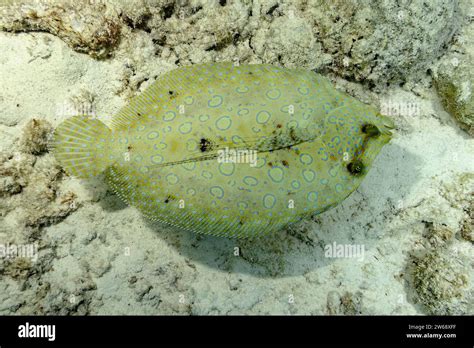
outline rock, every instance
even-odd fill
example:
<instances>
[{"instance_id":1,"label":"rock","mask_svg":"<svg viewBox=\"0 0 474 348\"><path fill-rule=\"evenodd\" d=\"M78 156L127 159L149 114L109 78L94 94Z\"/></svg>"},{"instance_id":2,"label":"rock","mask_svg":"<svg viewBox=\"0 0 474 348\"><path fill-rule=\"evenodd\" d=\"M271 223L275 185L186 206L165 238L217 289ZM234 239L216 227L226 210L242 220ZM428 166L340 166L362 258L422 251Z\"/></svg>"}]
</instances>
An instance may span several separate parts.
<instances>
[{"instance_id":1,"label":"rock","mask_svg":"<svg viewBox=\"0 0 474 348\"><path fill-rule=\"evenodd\" d=\"M23 130L22 135L20 139L19 148L21 151L29 154L38 155L46 151L48 143L48 136L52 133L53 129L52 125L47 121L43 120L31 119L26 125Z\"/></svg>"},{"instance_id":2,"label":"rock","mask_svg":"<svg viewBox=\"0 0 474 348\"><path fill-rule=\"evenodd\" d=\"M399 3L387 0L374 2L373 1L343 0L338 1L314 0L304 13L314 26L313 31L322 44L324 52L330 54L333 58L329 68L341 76L359 81L367 81L373 84L400 83L410 80L415 81L425 74L431 63L444 53L445 46L451 39L458 25L460 15L457 1L445 0L427 0Z\"/></svg>"},{"instance_id":3,"label":"rock","mask_svg":"<svg viewBox=\"0 0 474 348\"><path fill-rule=\"evenodd\" d=\"M17 182L13 176L5 176L0 178L0 195L12 195L21 192L22 188L22 186Z\"/></svg>"},{"instance_id":4,"label":"rock","mask_svg":"<svg viewBox=\"0 0 474 348\"><path fill-rule=\"evenodd\" d=\"M469 303L473 303L472 279L468 270L469 265L472 261L458 249L454 250L448 246L443 247L430 250L424 254L413 258L412 279L417 301L422 304L428 314L435 315L457 315L468 314Z\"/></svg>"},{"instance_id":5,"label":"rock","mask_svg":"<svg viewBox=\"0 0 474 348\"><path fill-rule=\"evenodd\" d=\"M0 34L0 65L4 68L0 80L6 87L0 97L1 146L0 161L0 243L38 243L38 260L34 262L0 260L0 315L59 314L63 315L106 314L163 315L184 314L332 314L341 315L474 313L472 257L472 167L468 137L449 125L450 116L441 110L427 70L432 70L435 81L446 70L434 68L438 57L448 65L457 56L458 67L469 64L467 48L472 34L465 32L462 3L472 7L471 0L370 1L366 0L223 1L157 0L32 1L21 0L0 6L0 28L11 32ZM64 174L45 150L41 126L33 126L32 117L57 124L73 110L82 114L94 113L106 122L134 95L177 66L224 60L245 63L266 63L317 70L336 82L337 87L372 105L387 104L393 106L397 134L364 187L354 193L345 205L260 241L236 241L196 235L143 219L133 208L127 208L116 196L108 195L103 178L79 181ZM368 256L362 264L345 259L323 257L323 245L335 242L364 244ZM417 105L417 113L409 113L401 105ZM20 126L28 122L30 136L23 135ZM414 248L424 250L414 256L406 256ZM404 268L409 257L409 263L410 273Z\"/></svg>"},{"instance_id":6,"label":"rock","mask_svg":"<svg viewBox=\"0 0 474 348\"><path fill-rule=\"evenodd\" d=\"M447 226L442 224L430 222L425 223L426 232L424 237L427 239L428 243L434 247L438 247L444 244L452 239L454 235L454 231Z\"/></svg>"},{"instance_id":7,"label":"rock","mask_svg":"<svg viewBox=\"0 0 474 348\"><path fill-rule=\"evenodd\" d=\"M17 153L0 152L0 196L4 196L13 195L21 192L23 188L28 185L28 178L33 169L36 159L33 155Z\"/></svg>"},{"instance_id":8,"label":"rock","mask_svg":"<svg viewBox=\"0 0 474 348\"><path fill-rule=\"evenodd\" d=\"M322 52L320 43L315 38L312 33L312 28L304 18L293 16L278 17L274 19L267 31L259 30L253 41L255 52L264 62L282 65L288 67L298 67L305 66L312 69L317 68L321 65L323 59L328 60L328 57L316 53Z\"/></svg>"},{"instance_id":9,"label":"rock","mask_svg":"<svg viewBox=\"0 0 474 348\"><path fill-rule=\"evenodd\" d=\"M0 208L0 215L5 215L11 210L16 209L22 226L26 226L35 229L56 223L60 221L79 208L75 194L71 192L59 192L58 187L62 173L60 168L49 153L39 158L25 152L16 152L12 153L2 152L0 156L0 197L4 197L4 201ZM32 130L27 133L22 148L35 153L44 146L42 140L46 137L42 136L44 129L50 129L33 126Z\"/></svg>"},{"instance_id":10,"label":"rock","mask_svg":"<svg viewBox=\"0 0 474 348\"><path fill-rule=\"evenodd\" d=\"M472 242L474 243L474 193L473 191L470 195L471 202L466 211L466 216L463 222L461 229L461 237L467 241Z\"/></svg>"},{"instance_id":11,"label":"rock","mask_svg":"<svg viewBox=\"0 0 474 348\"><path fill-rule=\"evenodd\" d=\"M327 310L328 314L333 315L338 315L342 314L347 315L352 315L361 314L362 300L362 292L358 291L356 293L346 292L341 296L335 291L330 291L327 296Z\"/></svg>"},{"instance_id":12,"label":"rock","mask_svg":"<svg viewBox=\"0 0 474 348\"><path fill-rule=\"evenodd\" d=\"M72 2L64 0L49 1L41 0L32 5L4 6L0 29L11 31L45 31L58 36L76 51L87 53L96 58L108 57L117 46L123 34L128 37L130 32L140 30L150 35L156 47L156 55L173 59L176 64L201 62L211 60L234 60L237 56L241 62L262 62L317 69L327 68L340 76L377 85L415 81L425 74L431 63L443 54L446 46L457 29L461 17L457 0L423 0L401 5L388 0L375 3L371 1L342 0L331 2L325 0L297 1L284 5L271 0L256 4L249 4L240 2L217 4L206 3L200 5L183 1L142 1L133 6L122 0L113 3L93 2L78 6Z\"/></svg>"},{"instance_id":13,"label":"rock","mask_svg":"<svg viewBox=\"0 0 474 348\"><path fill-rule=\"evenodd\" d=\"M341 307L341 299L339 295L336 291L330 291L327 295L327 313L331 315L333 315L342 314Z\"/></svg>"},{"instance_id":14,"label":"rock","mask_svg":"<svg viewBox=\"0 0 474 348\"><path fill-rule=\"evenodd\" d=\"M120 40L120 23L115 13L109 9L105 2L99 1L88 2L86 6L67 0L40 0L35 2L21 1L15 2L14 5L3 5L0 9L2 13L0 20L0 29L13 32L42 31L50 33L59 37L76 51L88 54L96 58L103 58L108 57Z\"/></svg>"},{"instance_id":15,"label":"rock","mask_svg":"<svg viewBox=\"0 0 474 348\"><path fill-rule=\"evenodd\" d=\"M32 262L30 259L23 257L17 257L12 260L8 262L3 273L4 274L13 278L18 279L26 279L28 276L32 267Z\"/></svg>"},{"instance_id":16,"label":"rock","mask_svg":"<svg viewBox=\"0 0 474 348\"><path fill-rule=\"evenodd\" d=\"M356 293L346 292L341 298L341 302L343 313L346 315L352 315L361 314L362 312L362 299L363 295L360 291L354 292Z\"/></svg>"},{"instance_id":17,"label":"rock","mask_svg":"<svg viewBox=\"0 0 474 348\"><path fill-rule=\"evenodd\" d=\"M435 86L444 107L459 123L462 128L467 131L470 135L474 136L474 55L474 43L472 39L474 35L474 22L464 28L451 48L449 53L445 55L438 65L434 68L434 78Z\"/></svg>"}]
</instances>

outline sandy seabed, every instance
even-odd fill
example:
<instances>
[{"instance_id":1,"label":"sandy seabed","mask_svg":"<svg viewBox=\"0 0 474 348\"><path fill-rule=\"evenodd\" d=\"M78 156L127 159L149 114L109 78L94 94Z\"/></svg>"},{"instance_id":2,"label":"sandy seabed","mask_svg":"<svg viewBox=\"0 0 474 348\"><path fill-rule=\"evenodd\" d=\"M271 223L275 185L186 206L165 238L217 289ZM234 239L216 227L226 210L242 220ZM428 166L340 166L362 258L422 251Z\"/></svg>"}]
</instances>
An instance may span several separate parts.
<instances>
[{"instance_id":1,"label":"sandy seabed","mask_svg":"<svg viewBox=\"0 0 474 348\"><path fill-rule=\"evenodd\" d=\"M474 146L472 135L472 4L467 1L416 1L407 7L382 2L374 7L367 3L310 1L245 3L237 1L151 1L93 1L79 12L72 4L62 1L1 5L0 48L0 257L0 314L474 314L473 240ZM378 107L395 121L394 139L384 147L362 185L336 208L292 226L266 239L247 241L198 235L147 220L113 194L101 178L81 180L65 175L45 146L48 135L70 110L82 108L96 112L105 123L130 99L167 71L183 65L219 60L304 67L328 76L337 88ZM364 248L355 258L346 252L330 258L326 250L346 247Z\"/></svg>"}]
</instances>

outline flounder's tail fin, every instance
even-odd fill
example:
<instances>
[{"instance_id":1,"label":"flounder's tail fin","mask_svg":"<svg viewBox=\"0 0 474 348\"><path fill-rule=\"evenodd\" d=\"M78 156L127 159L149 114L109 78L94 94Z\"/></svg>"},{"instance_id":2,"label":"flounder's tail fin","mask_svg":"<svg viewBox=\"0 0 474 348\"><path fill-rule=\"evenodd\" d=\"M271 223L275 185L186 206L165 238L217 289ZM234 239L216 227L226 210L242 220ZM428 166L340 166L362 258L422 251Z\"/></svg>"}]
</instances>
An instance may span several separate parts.
<instances>
[{"instance_id":1,"label":"flounder's tail fin","mask_svg":"<svg viewBox=\"0 0 474 348\"><path fill-rule=\"evenodd\" d=\"M52 138L49 144L49 149L68 174L81 178L86 178L98 175L114 162L110 140L111 140L111 131L105 124L98 120L84 116L74 116L61 123L55 130Z\"/></svg>"}]
</instances>

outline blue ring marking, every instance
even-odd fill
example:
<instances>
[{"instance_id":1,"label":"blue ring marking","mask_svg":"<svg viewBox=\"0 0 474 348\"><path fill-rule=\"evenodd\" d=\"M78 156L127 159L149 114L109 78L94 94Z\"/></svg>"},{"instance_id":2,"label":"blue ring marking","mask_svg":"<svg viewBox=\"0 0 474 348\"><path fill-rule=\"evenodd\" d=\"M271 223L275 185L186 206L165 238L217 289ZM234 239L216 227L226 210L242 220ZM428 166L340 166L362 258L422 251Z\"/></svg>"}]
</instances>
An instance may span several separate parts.
<instances>
[{"instance_id":1,"label":"blue ring marking","mask_svg":"<svg viewBox=\"0 0 474 348\"><path fill-rule=\"evenodd\" d=\"M312 191L307 194L307 200L310 202L317 202L319 193L316 191Z\"/></svg>"},{"instance_id":2,"label":"blue ring marking","mask_svg":"<svg viewBox=\"0 0 474 348\"><path fill-rule=\"evenodd\" d=\"M158 154L154 155L152 155L151 158L151 162L155 164L159 164L163 162L164 159L163 156L162 156Z\"/></svg>"},{"instance_id":3,"label":"blue ring marking","mask_svg":"<svg viewBox=\"0 0 474 348\"><path fill-rule=\"evenodd\" d=\"M313 182L316 177L316 173L312 170L310 169L306 169L302 171L303 177L308 183L309 183Z\"/></svg>"},{"instance_id":4,"label":"blue ring marking","mask_svg":"<svg viewBox=\"0 0 474 348\"><path fill-rule=\"evenodd\" d=\"M153 132L149 132L147 135L147 138L150 139L155 139L159 137L159 133L155 131L151 131Z\"/></svg>"},{"instance_id":5,"label":"blue ring marking","mask_svg":"<svg viewBox=\"0 0 474 348\"><path fill-rule=\"evenodd\" d=\"M257 123L261 124L265 124L269 121L271 117L271 113L265 110L261 110L263 111L258 112L256 116L256 119Z\"/></svg>"},{"instance_id":6,"label":"blue ring marking","mask_svg":"<svg viewBox=\"0 0 474 348\"><path fill-rule=\"evenodd\" d=\"M337 172L339 168L337 166L333 166L328 170L328 174L332 177L336 177L337 176Z\"/></svg>"},{"instance_id":7,"label":"blue ring marking","mask_svg":"<svg viewBox=\"0 0 474 348\"><path fill-rule=\"evenodd\" d=\"M210 192L211 196L215 197L219 199L222 199L224 195L224 190L219 186L213 186L210 188Z\"/></svg>"},{"instance_id":8,"label":"blue ring marking","mask_svg":"<svg viewBox=\"0 0 474 348\"><path fill-rule=\"evenodd\" d=\"M206 170L203 170L201 174L201 176L207 179L212 179L213 175L212 173Z\"/></svg>"},{"instance_id":9,"label":"blue ring marking","mask_svg":"<svg viewBox=\"0 0 474 348\"><path fill-rule=\"evenodd\" d=\"M337 139L336 144L337 145L339 145L341 141L340 137L339 136L335 136L331 139L331 143L332 142L336 141L334 140Z\"/></svg>"},{"instance_id":10,"label":"blue ring marking","mask_svg":"<svg viewBox=\"0 0 474 348\"><path fill-rule=\"evenodd\" d=\"M247 185L251 186L255 186L258 185L258 179L252 176L245 176L243 180L243 182Z\"/></svg>"},{"instance_id":11,"label":"blue ring marking","mask_svg":"<svg viewBox=\"0 0 474 348\"><path fill-rule=\"evenodd\" d=\"M191 132L192 130L192 123L190 122L185 122L178 127L178 131L182 134L187 134Z\"/></svg>"},{"instance_id":12,"label":"blue ring marking","mask_svg":"<svg viewBox=\"0 0 474 348\"><path fill-rule=\"evenodd\" d=\"M276 197L272 194L265 194L263 198L263 206L267 209L271 209L275 206L276 202Z\"/></svg>"},{"instance_id":13,"label":"blue ring marking","mask_svg":"<svg viewBox=\"0 0 474 348\"><path fill-rule=\"evenodd\" d=\"M226 130L230 128L232 124L232 121L230 117L231 116L225 115L216 120L215 124L218 129L221 130Z\"/></svg>"},{"instance_id":14,"label":"blue ring marking","mask_svg":"<svg viewBox=\"0 0 474 348\"><path fill-rule=\"evenodd\" d=\"M218 167L220 173L225 176L232 176L235 170L235 164L233 163L220 163ZM230 172L226 170L224 172L223 168L227 165L230 165L231 170Z\"/></svg>"},{"instance_id":15,"label":"blue ring marking","mask_svg":"<svg viewBox=\"0 0 474 348\"><path fill-rule=\"evenodd\" d=\"M276 100L280 98L281 94L281 93L279 89L273 89L266 92L267 99L268 98L272 100Z\"/></svg>"},{"instance_id":16,"label":"blue ring marking","mask_svg":"<svg viewBox=\"0 0 474 348\"><path fill-rule=\"evenodd\" d=\"M163 116L163 121L168 122L172 121L176 116L176 113L173 111L167 111Z\"/></svg>"},{"instance_id":17,"label":"blue ring marking","mask_svg":"<svg viewBox=\"0 0 474 348\"><path fill-rule=\"evenodd\" d=\"M240 86L235 89L236 92L241 94L246 93L249 91L249 87L245 86Z\"/></svg>"},{"instance_id":18,"label":"blue ring marking","mask_svg":"<svg viewBox=\"0 0 474 348\"><path fill-rule=\"evenodd\" d=\"M309 164L313 163L313 157L310 155L306 153L302 153L299 158L301 163L305 165L311 165Z\"/></svg>"},{"instance_id":19,"label":"blue ring marking","mask_svg":"<svg viewBox=\"0 0 474 348\"><path fill-rule=\"evenodd\" d=\"M245 108L241 109L238 109L240 110L236 113L240 116L241 116L249 114L249 109Z\"/></svg>"},{"instance_id":20,"label":"blue ring marking","mask_svg":"<svg viewBox=\"0 0 474 348\"><path fill-rule=\"evenodd\" d=\"M309 93L309 88L305 87L300 87L297 89L300 94L304 95L308 95Z\"/></svg>"},{"instance_id":21,"label":"blue ring marking","mask_svg":"<svg viewBox=\"0 0 474 348\"><path fill-rule=\"evenodd\" d=\"M184 99L184 103L187 105L192 105L194 102L194 97L192 96L186 96Z\"/></svg>"},{"instance_id":22,"label":"blue ring marking","mask_svg":"<svg viewBox=\"0 0 474 348\"><path fill-rule=\"evenodd\" d=\"M342 184L339 183L335 185L335 188L336 192L340 193L341 192L345 189L344 188Z\"/></svg>"},{"instance_id":23,"label":"blue ring marking","mask_svg":"<svg viewBox=\"0 0 474 348\"><path fill-rule=\"evenodd\" d=\"M268 170L268 175L272 181L278 183L283 181L284 177L284 173L283 169L277 166Z\"/></svg>"},{"instance_id":24,"label":"blue ring marking","mask_svg":"<svg viewBox=\"0 0 474 348\"><path fill-rule=\"evenodd\" d=\"M179 182L179 179L175 174L171 173L166 176L166 180L169 184L174 185Z\"/></svg>"},{"instance_id":25,"label":"blue ring marking","mask_svg":"<svg viewBox=\"0 0 474 348\"><path fill-rule=\"evenodd\" d=\"M223 102L223 97L219 95L215 95L210 99L208 101L208 106L212 108L215 108L221 106Z\"/></svg>"},{"instance_id":26,"label":"blue ring marking","mask_svg":"<svg viewBox=\"0 0 474 348\"><path fill-rule=\"evenodd\" d=\"M205 121L209 120L210 116L208 114L204 114L199 116L199 120L202 122L207 122Z\"/></svg>"},{"instance_id":27,"label":"blue ring marking","mask_svg":"<svg viewBox=\"0 0 474 348\"><path fill-rule=\"evenodd\" d=\"M301 185L299 181L297 180L293 180L291 184L292 188L297 189L299 189Z\"/></svg>"}]
</instances>

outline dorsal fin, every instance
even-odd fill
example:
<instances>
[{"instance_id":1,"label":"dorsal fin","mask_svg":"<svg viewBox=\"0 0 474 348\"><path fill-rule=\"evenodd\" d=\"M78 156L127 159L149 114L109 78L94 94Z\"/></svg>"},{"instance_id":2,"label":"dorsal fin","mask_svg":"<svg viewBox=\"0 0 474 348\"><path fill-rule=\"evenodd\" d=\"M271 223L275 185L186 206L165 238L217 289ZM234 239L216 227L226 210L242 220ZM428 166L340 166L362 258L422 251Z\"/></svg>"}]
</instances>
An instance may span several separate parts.
<instances>
[{"instance_id":1,"label":"dorsal fin","mask_svg":"<svg viewBox=\"0 0 474 348\"><path fill-rule=\"evenodd\" d=\"M112 129L117 130L131 128L136 121L145 119L156 114L156 110L160 105L168 102L172 96L169 92L174 92L183 88L183 84L181 84L177 77L176 70L173 70L166 73L148 87L145 91L131 99L113 118L111 124ZM183 71L186 67L182 67Z\"/></svg>"},{"instance_id":2,"label":"dorsal fin","mask_svg":"<svg viewBox=\"0 0 474 348\"><path fill-rule=\"evenodd\" d=\"M211 87L213 79L227 79L229 74L234 72L243 73L250 72L257 75L262 72L275 71L279 71L279 68L271 65L248 65L236 66L232 63L228 62L222 62L216 63L212 62L196 65L184 66L166 73L153 83L141 94L132 98L130 102L119 111L113 118L111 124L112 129L117 130L130 128L137 120L157 120L157 110L160 110L161 105L168 104L171 99L175 98L181 93L185 92L189 94L196 90L203 89Z\"/></svg>"}]
</instances>

